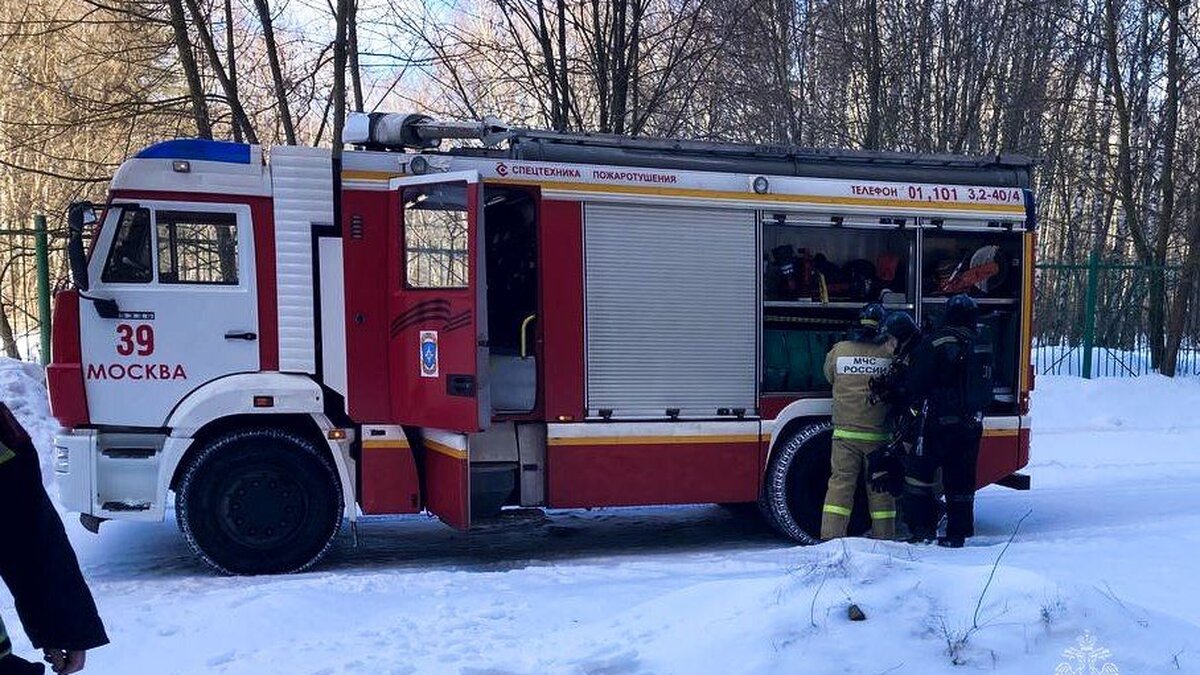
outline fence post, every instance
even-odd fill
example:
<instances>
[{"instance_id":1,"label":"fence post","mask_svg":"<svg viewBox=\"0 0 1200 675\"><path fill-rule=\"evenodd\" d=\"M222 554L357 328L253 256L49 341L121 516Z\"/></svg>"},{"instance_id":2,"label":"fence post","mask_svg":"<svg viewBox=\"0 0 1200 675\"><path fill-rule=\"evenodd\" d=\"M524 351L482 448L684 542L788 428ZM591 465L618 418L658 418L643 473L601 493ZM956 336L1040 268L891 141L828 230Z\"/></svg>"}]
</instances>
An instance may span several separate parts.
<instances>
[{"instance_id":1,"label":"fence post","mask_svg":"<svg viewBox=\"0 0 1200 675\"><path fill-rule=\"evenodd\" d=\"M35 244L37 275L40 349L41 364L44 366L49 364L51 347L51 315L48 253L47 224L45 215L39 214L34 216Z\"/></svg>"},{"instance_id":2,"label":"fence post","mask_svg":"<svg viewBox=\"0 0 1200 675\"><path fill-rule=\"evenodd\" d=\"M1088 379L1092 378L1093 360L1093 351L1095 339L1096 309L1098 286L1098 276L1100 269L1100 261L1098 253L1094 252L1089 256L1086 281L1084 326L1082 340L1083 356L1082 371L1083 377Z\"/></svg>"}]
</instances>

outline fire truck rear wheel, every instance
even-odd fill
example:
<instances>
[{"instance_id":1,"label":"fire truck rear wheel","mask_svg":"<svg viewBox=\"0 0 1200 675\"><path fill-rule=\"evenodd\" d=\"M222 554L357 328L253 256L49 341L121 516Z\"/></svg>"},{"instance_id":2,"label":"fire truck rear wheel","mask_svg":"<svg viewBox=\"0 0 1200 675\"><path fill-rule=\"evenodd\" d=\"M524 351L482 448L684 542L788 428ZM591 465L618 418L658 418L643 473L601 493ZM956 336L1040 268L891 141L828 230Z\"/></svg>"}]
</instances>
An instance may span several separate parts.
<instances>
[{"instance_id":1,"label":"fire truck rear wheel","mask_svg":"<svg viewBox=\"0 0 1200 675\"><path fill-rule=\"evenodd\" d=\"M177 523L195 554L220 573L242 575L292 573L311 567L329 550L341 525L344 505L338 473L317 443L295 432L266 428L230 432L207 443L186 467L176 491Z\"/></svg>"},{"instance_id":2,"label":"fire truck rear wheel","mask_svg":"<svg viewBox=\"0 0 1200 675\"><path fill-rule=\"evenodd\" d=\"M760 508L765 518L781 535L805 545L819 543L823 506L831 470L832 424L827 421L804 425L779 445L772 454L766 474ZM866 502L865 481L860 483L853 508L848 534L855 536L863 534L869 527Z\"/></svg>"}]
</instances>

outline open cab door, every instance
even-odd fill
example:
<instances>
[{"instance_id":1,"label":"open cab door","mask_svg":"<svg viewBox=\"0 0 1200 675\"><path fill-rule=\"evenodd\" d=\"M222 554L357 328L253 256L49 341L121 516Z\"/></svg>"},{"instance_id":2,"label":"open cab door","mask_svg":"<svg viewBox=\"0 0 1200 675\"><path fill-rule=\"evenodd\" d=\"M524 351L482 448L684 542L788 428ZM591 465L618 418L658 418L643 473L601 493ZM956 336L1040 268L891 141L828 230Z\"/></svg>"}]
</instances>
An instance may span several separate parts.
<instances>
[{"instance_id":1,"label":"open cab door","mask_svg":"<svg viewBox=\"0 0 1200 675\"><path fill-rule=\"evenodd\" d=\"M485 259L483 253L482 185L476 171L394 178L390 185L397 236L392 237L395 255L389 256L397 268L390 278L398 280L389 302L389 358L392 416L397 423L421 428L426 507L449 525L465 530L470 524L468 434L484 430L490 424L491 408L487 378L488 342Z\"/></svg>"}]
</instances>

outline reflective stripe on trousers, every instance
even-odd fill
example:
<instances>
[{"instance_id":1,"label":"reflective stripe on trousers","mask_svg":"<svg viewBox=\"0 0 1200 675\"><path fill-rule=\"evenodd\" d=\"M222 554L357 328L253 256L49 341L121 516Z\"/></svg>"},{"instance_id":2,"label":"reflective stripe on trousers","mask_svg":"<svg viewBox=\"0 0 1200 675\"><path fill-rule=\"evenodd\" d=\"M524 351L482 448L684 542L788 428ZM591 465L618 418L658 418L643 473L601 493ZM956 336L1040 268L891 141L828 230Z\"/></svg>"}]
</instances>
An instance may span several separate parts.
<instances>
[{"instance_id":1,"label":"reflective stripe on trousers","mask_svg":"<svg viewBox=\"0 0 1200 675\"><path fill-rule=\"evenodd\" d=\"M845 429L839 438L836 429L831 451L831 474L822 509L821 538L826 540L846 536L858 486L865 477L867 455L882 446L888 435L875 432L858 432ZM877 493L868 488L867 500L871 517L871 537L879 539L894 539L894 521L896 517L895 501L888 493ZM865 434L885 437L884 440L860 440L845 437L847 432L851 434Z\"/></svg>"},{"instance_id":2,"label":"reflective stripe on trousers","mask_svg":"<svg viewBox=\"0 0 1200 675\"><path fill-rule=\"evenodd\" d=\"M833 434L833 438L869 442L879 442L891 440L891 434L886 432L861 431L842 428L835 428Z\"/></svg>"}]
</instances>

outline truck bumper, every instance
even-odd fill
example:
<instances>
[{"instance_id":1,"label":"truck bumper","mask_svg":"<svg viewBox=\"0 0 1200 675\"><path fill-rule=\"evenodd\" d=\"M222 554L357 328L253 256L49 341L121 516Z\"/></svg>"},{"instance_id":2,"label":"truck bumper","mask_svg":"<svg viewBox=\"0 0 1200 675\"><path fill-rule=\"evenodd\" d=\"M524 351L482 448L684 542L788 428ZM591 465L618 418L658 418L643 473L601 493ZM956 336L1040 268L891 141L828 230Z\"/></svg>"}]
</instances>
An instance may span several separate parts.
<instances>
[{"instance_id":1,"label":"truck bumper","mask_svg":"<svg viewBox=\"0 0 1200 675\"><path fill-rule=\"evenodd\" d=\"M104 519L159 521L164 516L166 491L160 488L159 474L165 437L159 434L101 433L94 430L67 430L55 436L55 468L61 503L67 510Z\"/></svg>"},{"instance_id":2,"label":"truck bumper","mask_svg":"<svg viewBox=\"0 0 1200 675\"><path fill-rule=\"evenodd\" d=\"M60 502L66 510L91 515L93 508L93 475L96 432L91 430L70 430L61 433L54 438L54 464Z\"/></svg>"}]
</instances>

